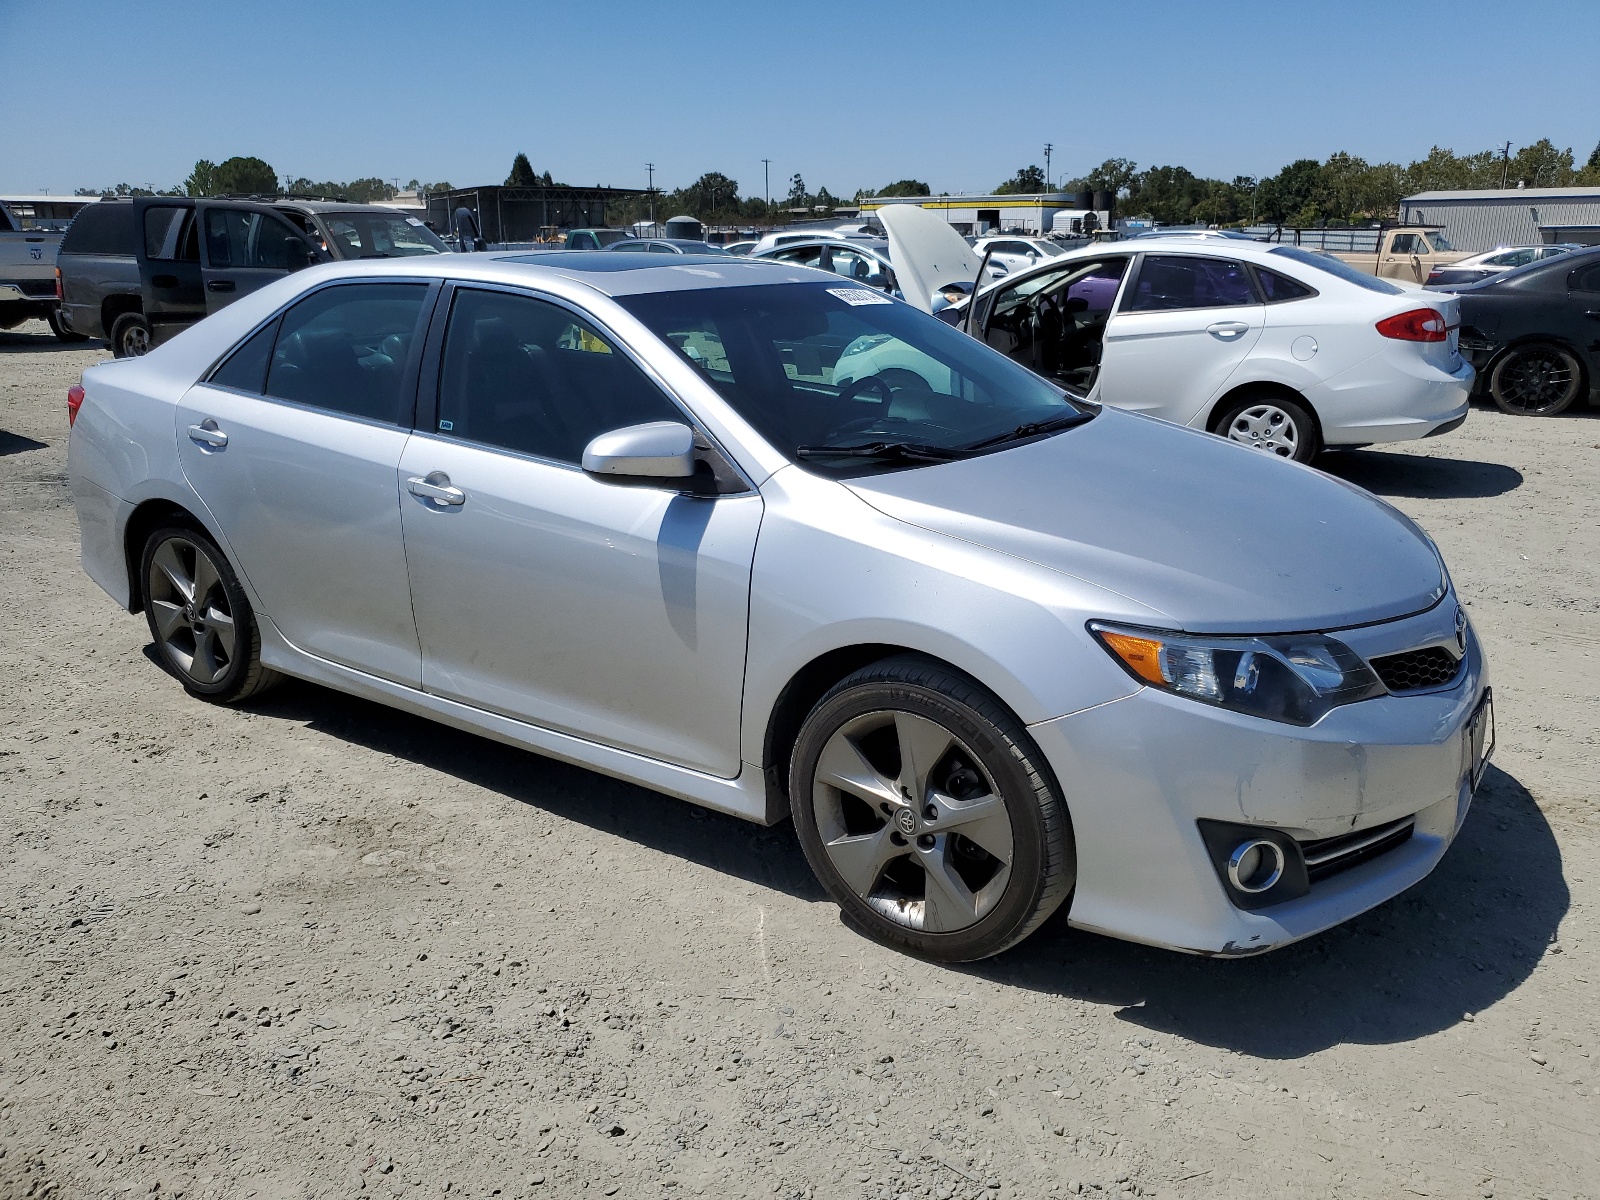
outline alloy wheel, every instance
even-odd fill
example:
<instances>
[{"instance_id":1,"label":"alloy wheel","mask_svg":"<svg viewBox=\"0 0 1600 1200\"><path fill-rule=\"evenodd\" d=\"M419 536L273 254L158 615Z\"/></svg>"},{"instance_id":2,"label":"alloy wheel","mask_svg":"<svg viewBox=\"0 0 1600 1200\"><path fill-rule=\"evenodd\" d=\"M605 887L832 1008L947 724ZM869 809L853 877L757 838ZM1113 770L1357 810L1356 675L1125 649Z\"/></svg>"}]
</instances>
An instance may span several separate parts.
<instances>
[{"instance_id":1,"label":"alloy wheel","mask_svg":"<svg viewBox=\"0 0 1600 1200\"><path fill-rule=\"evenodd\" d=\"M205 551L188 539L174 536L161 543L151 557L146 593L155 631L169 660L198 684L211 685L221 679L235 660L237 636L235 622L218 568Z\"/></svg>"},{"instance_id":2,"label":"alloy wheel","mask_svg":"<svg viewBox=\"0 0 1600 1200\"><path fill-rule=\"evenodd\" d=\"M1229 440L1287 458L1294 458L1300 445L1300 430L1292 415L1276 405L1264 403L1251 406L1238 413L1228 425L1227 436Z\"/></svg>"},{"instance_id":3,"label":"alloy wheel","mask_svg":"<svg viewBox=\"0 0 1600 1200\"><path fill-rule=\"evenodd\" d=\"M148 330L142 325L130 323L121 336L122 348L124 357L136 357L145 355L150 350L150 335Z\"/></svg>"},{"instance_id":4,"label":"alloy wheel","mask_svg":"<svg viewBox=\"0 0 1600 1200\"><path fill-rule=\"evenodd\" d=\"M1579 376L1578 365L1570 355L1553 347L1534 347L1516 352L1500 365L1494 375L1494 398L1505 412L1523 415L1553 415L1568 406L1577 391Z\"/></svg>"},{"instance_id":5,"label":"alloy wheel","mask_svg":"<svg viewBox=\"0 0 1600 1200\"><path fill-rule=\"evenodd\" d=\"M954 932L974 925L993 910L1007 887L1014 855L1013 825L1003 798L979 759L956 735L932 719L904 711L885 710L858 715L838 728L826 743L815 766L813 804L819 834L829 861L847 885L880 915L910 929L933 933Z\"/></svg>"}]
</instances>

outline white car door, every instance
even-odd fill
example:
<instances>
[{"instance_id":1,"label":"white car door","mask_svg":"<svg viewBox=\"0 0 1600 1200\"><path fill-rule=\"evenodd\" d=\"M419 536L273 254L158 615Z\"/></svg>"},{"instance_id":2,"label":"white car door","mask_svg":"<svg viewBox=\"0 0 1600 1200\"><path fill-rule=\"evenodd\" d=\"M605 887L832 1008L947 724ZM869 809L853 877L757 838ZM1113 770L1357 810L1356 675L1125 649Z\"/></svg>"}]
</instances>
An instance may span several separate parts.
<instances>
[{"instance_id":1,"label":"white car door","mask_svg":"<svg viewBox=\"0 0 1600 1200\"><path fill-rule=\"evenodd\" d=\"M1266 310L1244 265L1233 260L1190 254L1143 254L1106 327L1098 379L1101 402L1188 425L1219 395L1261 336Z\"/></svg>"},{"instance_id":2,"label":"white car door","mask_svg":"<svg viewBox=\"0 0 1600 1200\"><path fill-rule=\"evenodd\" d=\"M751 569L763 505L758 492L685 495L680 480L605 482L579 468L583 447L599 433L644 422L688 420L669 397L595 327L567 307L525 294L462 285L455 290L439 363L424 373L438 382L436 409L425 391L425 413L400 462L401 518L426 691L585 739L729 778L740 772L739 737Z\"/></svg>"}]
</instances>

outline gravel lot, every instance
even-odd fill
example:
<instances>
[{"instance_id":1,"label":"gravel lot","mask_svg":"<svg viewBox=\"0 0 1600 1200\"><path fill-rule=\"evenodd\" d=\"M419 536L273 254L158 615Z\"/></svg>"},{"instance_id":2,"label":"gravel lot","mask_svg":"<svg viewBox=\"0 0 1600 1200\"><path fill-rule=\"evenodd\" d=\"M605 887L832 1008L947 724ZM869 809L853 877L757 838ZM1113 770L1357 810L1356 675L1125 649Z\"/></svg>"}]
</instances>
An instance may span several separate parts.
<instances>
[{"instance_id":1,"label":"gravel lot","mask_svg":"<svg viewBox=\"0 0 1600 1200\"><path fill-rule=\"evenodd\" d=\"M61 347L34 323L0 337L0 1074L0 1196L381 1197L1034 1197L1046 1195L1564 1197L1600 1195L1597 885L1600 881L1600 507L1600 418L1512 419L1479 409L1460 432L1404 449L1347 453L1325 465L1405 508L1440 542L1489 651L1497 698L1499 753L1460 840L1431 879L1331 934L1261 959L1209 962L1074 932L1059 917L1016 951L969 969L936 968L880 949L848 932L809 875L788 826L765 830L309 685L290 683L249 709L218 709L190 699L152 663L144 619L117 610L81 572L65 476L65 390L104 350Z\"/></svg>"}]
</instances>

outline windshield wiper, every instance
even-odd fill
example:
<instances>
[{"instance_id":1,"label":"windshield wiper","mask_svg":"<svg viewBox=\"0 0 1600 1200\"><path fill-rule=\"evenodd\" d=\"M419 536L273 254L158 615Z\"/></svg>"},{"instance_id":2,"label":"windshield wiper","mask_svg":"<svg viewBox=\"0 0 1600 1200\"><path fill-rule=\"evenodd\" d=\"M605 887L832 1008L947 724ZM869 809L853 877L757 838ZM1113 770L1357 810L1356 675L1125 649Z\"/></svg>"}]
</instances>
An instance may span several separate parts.
<instances>
[{"instance_id":1,"label":"windshield wiper","mask_svg":"<svg viewBox=\"0 0 1600 1200\"><path fill-rule=\"evenodd\" d=\"M881 441L871 443L851 445L803 445L796 448L796 456L803 458L845 457L886 459L919 462L947 461L967 456L965 449L941 447L929 444L900 441Z\"/></svg>"},{"instance_id":2,"label":"windshield wiper","mask_svg":"<svg viewBox=\"0 0 1600 1200\"><path fill-rule=\"evenodd\" d=\"M1075 412L1071 414L1047 420L1021 424L1013 429L961 447L963 451L976 451L1019 440L1064 429L1091 419L1091 414Z\"/></svg>"}]
</instances>

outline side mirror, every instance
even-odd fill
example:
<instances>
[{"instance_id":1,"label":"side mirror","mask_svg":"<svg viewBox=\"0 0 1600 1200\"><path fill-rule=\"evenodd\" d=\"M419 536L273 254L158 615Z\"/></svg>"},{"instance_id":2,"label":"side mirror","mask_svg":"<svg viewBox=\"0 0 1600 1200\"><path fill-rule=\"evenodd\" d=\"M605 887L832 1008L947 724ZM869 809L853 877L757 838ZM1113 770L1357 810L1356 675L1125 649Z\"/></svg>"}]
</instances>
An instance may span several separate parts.
<instances>
[{"instance_id":1,"label":"side mirror","mask_svg":"<svg viewBox=\"0 0 1600 1200\"><path fill-rule=\"evenodd\" d=\"M285 240L285 258L289 272L297 271L311 265L312 260L309 246L304 239L296 236L287 236Z\"/></svg>"},{"instance_id":2,"label":"side mirror","mask_svg":"<svg viewBox=\"0 0 1600 1200\"><path fill-rule=\"evenodd\" d=\"M585 472L604 478L621 479L688 479L695 475L694 432L690 427L679 422L663 421L634 425L599 435L589 442L583 453L582 466Z\"/></svg>"},{"instance_id":3,"label":"side mirror","mask_svg":"<svg viewBox=\"0 0 1600 1200\"><path fill-rule=\"evenodd\" d=\"M870 288L886 291L890 290L890 285L887 276L880 272L869 275L862 281L864 285Z\"/></svg>"}]
</instances>

